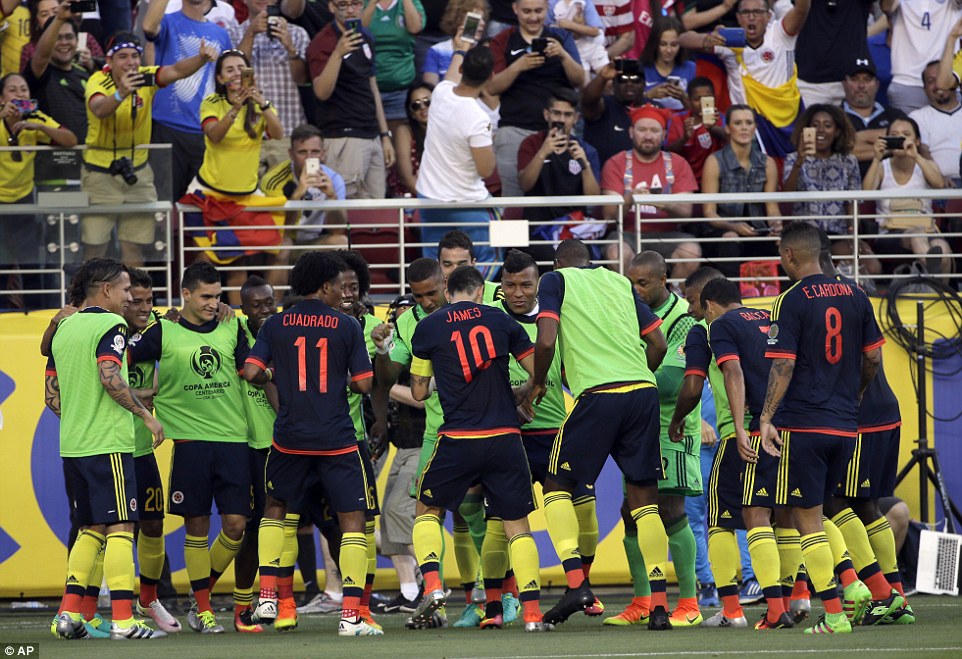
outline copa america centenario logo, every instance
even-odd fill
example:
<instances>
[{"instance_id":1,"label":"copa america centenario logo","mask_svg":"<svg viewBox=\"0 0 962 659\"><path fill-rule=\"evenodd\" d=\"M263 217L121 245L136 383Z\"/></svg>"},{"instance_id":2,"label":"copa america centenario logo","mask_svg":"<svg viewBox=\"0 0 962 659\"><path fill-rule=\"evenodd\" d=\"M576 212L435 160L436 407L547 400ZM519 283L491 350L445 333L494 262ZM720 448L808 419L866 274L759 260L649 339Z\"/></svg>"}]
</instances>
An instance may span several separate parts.
<instances>
[{"instance_id":1,"label":"copa america centenario logo","mask_svg":"<svg viewBox=\"0 0 962 659\"><path fill-rule=\"evenodd\" d=\"M218 373L221 367L222 359L218 351L211 346L201 346L191 355L191 366L195 373L204 379L211 379L214 375Z\"/></svg>"}]
</instances>

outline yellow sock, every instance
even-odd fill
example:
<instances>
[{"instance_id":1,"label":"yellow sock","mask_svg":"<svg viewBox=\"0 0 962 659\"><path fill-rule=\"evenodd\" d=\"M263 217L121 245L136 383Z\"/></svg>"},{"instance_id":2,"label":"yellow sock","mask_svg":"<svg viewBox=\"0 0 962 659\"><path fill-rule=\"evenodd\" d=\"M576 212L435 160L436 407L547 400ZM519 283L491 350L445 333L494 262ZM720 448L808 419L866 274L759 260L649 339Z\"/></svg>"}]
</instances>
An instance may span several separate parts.
<instances>
[{"instance_id":1,"label":"yellow sock","mask_svg":"<svg viewBox=\"0 0 962 659\"><path fill-rule=\"evenodd\" d=\"M106 543L106 538L104 549L101 550L94 561L87 584L89 586L93 585L99 589L103 581L104 571L104 566Z\"/></svg>"},{"instance_id":2,"label":"yellow sock","mask_svg":"<svg viewBox=\"0 0 962 659\"><path fill-rule=\"evenodd\" d=\"M416 518L412 532L412 537L416 559L421 566L427 563L439 563L442 552L443 541L439 517L435 515L421 515Z\"/></svg>"},{"instance_id":3,"label":"yellow sock","mask_svg":"<svg viewBox=\"0 0 962 659\"><path fill-rule=\"evenodd\" d=\"M477 576L480 558L470 532L470 528L466 522L456 522L453 527L453 540L455 556L460 575L460 581L461 585L474 584Z\"/></svg>"},{"instance_id":4,"label":"yellow sock","mask_svg":"<svg viewBox=\"0 0 962 659\"><path fill-rule=\"evenodd\" d=\"M769 527L757 527L747 531L747 542L753 570L761 589L779 587L780 565L779 554L774 531Z\"/></svg>"},{"instance_id":5,"label":"yellow sock","mask_svg":"<svg viewBox=\"0 0 962 659\"><path fill-rule=\"evenodd\" d=\"M803 535L800 540L801 549L810 579L815 590L820 595L827 593L834 594L837 587L837 581L834 573L832 552L825 532ZM835 605L838 605L837 596L834 596ZM839 611L826 611L830 613L836 613ZM823 598L823 603L827 601Z\"/></svg>"},{"instance_id":6,"label":"yellow sock","mask_svg":"<svg viewBox=\"0 0 962 659\"><path fill-rule=\"evenodd\" d=\"M243 540L243 536L237 540L232 540L221 530L209 550L211 571L219 575L225 572L239 550Z\"/></svg>"},{"instance_id":7,"label":"yellow sock","mask_svg":"<svg viewBox=\"0 0 962 659\"><path fill-rule=\"evenodd\" d=\"M294 566L296 562L298 550L297 539L297 530L299 522L299 515L295 514L286 514L283 524L283 532L284 539L280 559L279 568L289 568Z\"/></svg>"},{"instance_id":8,"label":"yellow sock","mask_svg":"<svg viewBox=\"0 0 962 659\"><path fill-rule=\"evenodd\" d=\"M519 592L519 596L522 601L537 600L540 596L540 563L536 543L530 533L521 533L511 538L508 543L510 558L517 580Z\"/></svg>"},{"instance_id":9,"label":"yellow sock","mask_svg":"<svg viewBox=\"0 0 962 659\"><path fill-rule=\"evenodd\" d=\"M573 505L570 493L562 491L556 491L544 495L544 513L552 543L561 562L576 560L580 567L580 554L578 548L578 541L579 531L578 518Z\"/></svg>"},{"instance_id":10,"label":"yellow sock","mask_svg":"<svg viewBox=\"0 0 962 659\"><path fill-rule=\"evenodd\" d=\"M258 562L263 576L265 569L270 570L276 576L277 570L280 566L281 555L284 550L285 536L284 521L266 518L262 518L259 524L258 533Z\"/></svg>"},{"instance_id":11,"label":"yellow sock","mask_svg":"<svg viewBox=\"0 0 962 659\"><path fill-rule=\"evenodd\" d=\"M846 544L854 566L857 572L877 561L865 527L862 522L851 508L847 508L832 518L832 522L837 526Z\"/></svg>"},{"instance_id":12,"label":"yellow sock","mask_svg":"<svg viewBox=\"0 0 962 659\"><path fill-rule=\"evenodd\" d=\"M211 570L211 553L208 546L208 538L204 536L199 536L185 535L184 552L185 562L188 578L192 582L197 582L203 580L209 583Z\"/></svg>"},{"instance_id":13,"label":"yellow sock","mask_svg":"<svg viewBox=\"0 0 962 659\"><path fill-rule=\"evenodd\" d=\"M796 575L800 572L800 568L803 564L800 542L800 533L795 529L775 528L775 534L779 558L780 571L779 581L782 586L790 588L794 586Z\"/></svg>"},{"instance_id":14,"label":"yellow sock","mask_svg":"<svg viewBox=\"0 0 962 659\"><path fill-rule=\"evenodd\" d=\"M844 561L851 559L846 542L842 534L838 528L832 521L827 518L823 518L823 523L824 533L827 538L833 558L833 566L837 566ZM811 570L808 568L808 573L811 579Z\"/></svg>"},{"instance_id":15,"label":"yellow sock","mask_svg":"<svg viewBox=\"0 0 962 659\"><path fill-rule=\"evenodd\" d=\"M582 497L573 503L579 527L578 548L583 559L595 556L599 538L599 532L596 511L596 497Z\"/></svg>"},{"instance_id":16,"label":"yellow sock","mask_svg":"<svg viewBox=\"0 0 962 659\"><path fill-rule=\"evenodd\" d=\"M365 537L367 552L366 575L376 574L377 553L375 533L376 525L374 520L366 520L365 529Z\"/></svg>"},{"instance_id":17,"label":"yellow sock","mask_svg":"<svg viewBox=\"0 0 962 659\"><path fill-rule=\"evenodd\" d=\"M339 565L342 577L343 591L345 598L354 597L360 598L364 587L367 567L367 542L364 533L343 533L340 550Z\"/></svg>"},{"instance_id":18,"label":"yellow sock","mask_svg":"<svg viewBox=\"0 0 962 659\"><path fill-rule=\"evenodd\" d=\"M88 529L79 534L71 551L68 558L67 584L76 584L84 589L90 582L90 577L96 562L104 549L106 542L105 536Z\"/></svg>"},{"instance_id":19,"label":"yellow sock","mask_svg":"<svg viewBox=\"0 0 962 659\"><path fill-rule=\"evenodd\" d=\"M732 586L737 586L738 582L737 574L740 563L740 555L735 531L719 527L710 527L708 533L708 549L711 568L717 587Z\"/></svg>"},{"instance_id":20,"label":"yellow sock","mask_svg":"<svg viewBox=\"0 0 962 659\"><path fill-rule=\"evenodd\" d=\"M659 513L657 505L647 505L631 511L631 516L635 521L638 531L637 536L640 549L644 558L653 595L659 591L663 593L665 589L665 585L668 555L668 545L667 534Z\"/></svg>"},{"instance_id":21,"label":"yellow sock","mask_svg":"<svg viewBox=\"0 0 962 659\"><path fill-rule=\"evenodd\" d=\"M898 564L895 538L888 520L883 516L864 527L883 574L887 575L898 572Z\"/></svg>"},{"instance_id":22,"label":"yellow sock","mask_svg":"<svg viewBox=\"0 0 962 659\"><path fill-rule=\"evenodd\" d=\"M138 535L137 542L137 557L141 576L155 581L160 579L162 573L165 556L165 548L163 536L157 537L147 536L142 532Z\"/></svg>"},{"instance_id":23,"label":"yellow sock","mask_svg":"<svg viewBox=\"0 0 962 659\"><path fill-rule=\"evenodd\" d=\"M239 588L235 587L233 591L233 599L235 607L243 610L252 605L253 601L253 586L246 588Z\"/></svg>"},{"instance_id":24,"label":"yellow sock","mask_svg":"<svg viewBox=\"0 0 962 659\"><path fill-rule=\"evenodd\" d=\"M486 526L486 530L483 542L481 555L482 573L493 579L498 579L504 576L508 568L508 540L505 534L502 521L498 519L488 519Z\"/></svg>"},{"instance_id":25,"label":"yellow sock","mask_svg":"<svg viewBox=\"0 0 962 659\"><path fill-rule=\"evenodd\" d=\"M104 556L104 573L108 587L113 597L115 593L125 593L128 598L132 597L135 579L135 572L133 560L133 532L116 532L107 534Z\"/></svg>"}]
</instances>

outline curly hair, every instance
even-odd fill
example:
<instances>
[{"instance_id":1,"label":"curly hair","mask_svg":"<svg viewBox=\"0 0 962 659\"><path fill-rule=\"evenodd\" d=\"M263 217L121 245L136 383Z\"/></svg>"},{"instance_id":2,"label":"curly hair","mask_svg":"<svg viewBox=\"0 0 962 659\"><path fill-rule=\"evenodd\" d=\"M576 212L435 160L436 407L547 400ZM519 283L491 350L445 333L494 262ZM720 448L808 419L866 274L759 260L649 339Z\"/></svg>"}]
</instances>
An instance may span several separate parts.
<instances>
[{"instance_id":1,"label":"curly hair","mask_svg":"<svg viewBox=\"0 0 962 659\"><path fill-rule=\"evenodd\" d=\"M315 294L323 285L336 279L340 274L349 268L348 264L337 254L327 251L311 251L301 256L294 265L290 277L290 284L291 292L295 295L306 296Z\"/></svg>"},{"instance_id":2,"label":"curly hair","mask_svg":"<svg viewBox=\"0 0 962 659\"><path fill-rule=\"evenodd\" d=\"M342 258L346 264L348 269L352 270L356 275L358 279L359 296L363 297L369 292L371 283L369 265L359 252L352 250L338 250L334 253Z\"/></svg>"},{"instance_id":3,"label":"curly hair","mask_svg":"<svg viewBox=\"0 0 962 659\"><path fill-rule=\"evenodd\" d=\"M842 109L833 105L823 104L815 104L807 107L796 121L791 138L793 144L799 144L803 129L812 126L815 115L819 113L828 114L837 127L838 132L831 146L832 152L846 155L851 154L855 144L855 130Z\"/></svg>"}]
</instances>

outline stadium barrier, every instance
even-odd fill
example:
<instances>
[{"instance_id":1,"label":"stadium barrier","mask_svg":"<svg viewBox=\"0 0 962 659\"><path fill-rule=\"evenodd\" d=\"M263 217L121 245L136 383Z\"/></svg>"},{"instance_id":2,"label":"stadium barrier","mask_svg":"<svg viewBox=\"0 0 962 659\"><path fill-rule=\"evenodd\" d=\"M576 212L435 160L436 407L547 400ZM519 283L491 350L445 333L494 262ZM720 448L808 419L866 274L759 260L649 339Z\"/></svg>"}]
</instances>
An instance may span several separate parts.
<instances>
[{"instance_id":1,"label":"stadium barrier","mask_svg":"<svg viewBox=\"0 0 962 659\"><path fill-rule=\"evenodd\" d=\"M59 420L44 407L43 381L44 359L38 354L39 339L54 311L0 315L0 410L2 417L0 441L8 451L0 475L0 597L33 597L56 595L62 589L66 559L65 541L69 526L67 498L64 492L61 461L58 455ZM956 500L962 500L962 472L950 466L962 463L962 427L952 419L960 413L958 392L962 386L962 360L956 346L953 358L940 362L929 376L931 418L928 433L941 454L945 477ZM601 539L591 577L597 584L628 583L629 576L622 546L623 528L619 512L622 494L621 478L610 460L596 486ZM900 465L906 464L918 432L913 358L894 341L894 329L888 321L887 299L873 298L887 341L883 349L886 372L900 403L903 421ZM542 511L535 511L530 520L539 550L544 584L562 587L565 581L547 533ZM933 334L958 340L959 309L948 302L929 298L924 322ZM188 590L183 555L184 530L181 518L169 517L165 525L168 555L179 592L183 594ZM912 473L897 491L917 515L919 499L916 472ZM395 588L397 580L388 562L380 558L376 589ZM895 302L902 318L914 319L915 300L906 297ZM167 473L172 442L167 442L157 451L162 473ZM447 553L445 573L454 581L458 578L452 551ZM230 569L218 585L218 592L229 593L234 578ZM379 492L383 492L391 456L387 456L378 481ZM771 298L759 298L750 302L757 306L771 305ZM212 533L217 534L219 524L214 516ZM939 507L935 508L937 518L942 517Z\"/></svg>"}]
</instances>

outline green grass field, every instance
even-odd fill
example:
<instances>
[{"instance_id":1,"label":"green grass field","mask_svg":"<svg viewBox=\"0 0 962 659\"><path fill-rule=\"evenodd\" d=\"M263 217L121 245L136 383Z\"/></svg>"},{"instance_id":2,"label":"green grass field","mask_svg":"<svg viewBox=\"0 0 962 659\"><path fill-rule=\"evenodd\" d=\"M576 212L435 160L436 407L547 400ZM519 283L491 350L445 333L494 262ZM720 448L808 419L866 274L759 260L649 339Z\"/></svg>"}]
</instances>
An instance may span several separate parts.
<instances>
[{"instance_id":1,"label":"green grass field","mask_svg":"<svg viewBox=\"0 0 962 659\"><path fill-rule=\"evenodd\" d=\"M804 655L816 653L833 657L852 652L852 658L900 656L910 653L933 657L962 657L962 631L959 626L962 603L954 597L915 596L910 599L919 621L913 626L858 628L850 635L827 637L808 637L797 630L758 632L751 629L689 629L653 633L642 627L621 628L603 627L598 620L578 615L552 633L526 635L520 627L491 631L453 629L417 631L404 630L402 615L380 616L386 635L375 638L338 638L336 616L301 616L297 631L280 635L271 629L261 635L239 635L230 628L230 613L218 613L218 619L230 629L225 635L203 636L189 631L161 640L132 644L103 641L59 641L52 638L48 628L51 614L11 612L5 604L0 609L0 652L8 642L39 643L41 657L148 657L290 657L419 658L445 657L451 659L470 658L550 657L554 658L647 656L651 657ZM618 613L627 602L627 593L620 592L603 597L609 614ZM761 615L762 607L745 608L751 623ZM449 607L448 612L453 622L461 608ZM549 606L558 598L557 591L546 595Z\"/></svg>"}]
</instances>

